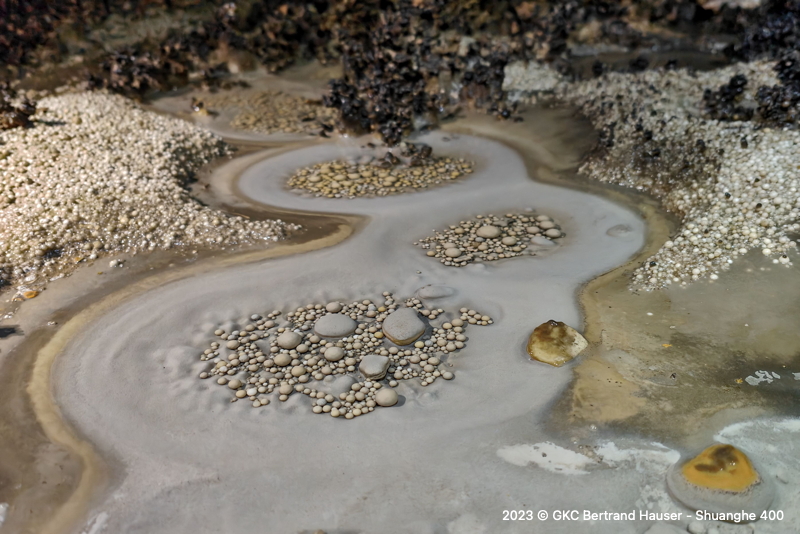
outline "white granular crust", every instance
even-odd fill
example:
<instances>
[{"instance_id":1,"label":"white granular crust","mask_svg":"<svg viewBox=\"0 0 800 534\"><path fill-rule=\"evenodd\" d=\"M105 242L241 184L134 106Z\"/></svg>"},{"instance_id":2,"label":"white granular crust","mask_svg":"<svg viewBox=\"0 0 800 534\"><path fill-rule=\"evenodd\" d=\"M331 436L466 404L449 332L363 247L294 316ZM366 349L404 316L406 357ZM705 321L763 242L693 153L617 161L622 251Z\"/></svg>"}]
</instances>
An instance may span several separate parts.
<instances>
[{"instance_id":1,"label":"white granular crust","mask_svg":"<svg viewBox=\"0 0 800 534\"><path fill-rule=\"evenodd\" d=\"M256 244L280 239L296 227L278 220L251 221L202 206L190 196L184 186L193 173L214 158L228 154L229 149L219 138L182 121L143 110L125 98L99 93L75 93L40 100L34 127L0 132L0 277L8 283L21 284L20 288L41 287L49 279L68 273L78 263L112 253L144 251L177 247L220 247Z\"/></svg>"},{"instance_id":2,"label":"white granular crust","mask_svg":"<svg viewBox=\"0 0 800 534\"><path fill-rule=\"evenodd\" d=\"M760 86L777 84L772 63L758 62L704 72L654 70L636 74L611 73L593 80L561 85L557 92L563 100L576 106L590 119L601 134L601 146L579 170L584 174L599 181L622 185L650 193L681 218L681 225L676 234L652 257L634 272L632 286L650 290L676 283L682 285L707 276L714 280L739 257L755 247L777 264L791 265L791 253L797 245L790 237L798 231L800 172L800 131L766 128L755 122L722 122L703 118L702 99L704 88L716 90L735 74L744 73L748 80L742 104L756 106L754 94Z\"/></svg>"}]
</instances>

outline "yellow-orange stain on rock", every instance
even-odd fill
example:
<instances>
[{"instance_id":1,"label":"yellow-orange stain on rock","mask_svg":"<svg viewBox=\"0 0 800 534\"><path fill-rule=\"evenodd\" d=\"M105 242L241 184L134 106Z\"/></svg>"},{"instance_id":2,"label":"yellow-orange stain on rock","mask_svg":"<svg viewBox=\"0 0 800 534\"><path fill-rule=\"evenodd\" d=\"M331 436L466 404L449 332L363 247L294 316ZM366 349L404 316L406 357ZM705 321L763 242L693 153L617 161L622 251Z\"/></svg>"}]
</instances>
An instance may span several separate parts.
<instances>
[{"instance_id":1,"label":"yellow-orange stain on rock","mask_svg":"<svg viewBox=\"0 0 800 534\"><path fill-rule=\"evenodd\" d=\"M718 444L707 448L697 456L686 463L682 469L682 473L687 481L697 486L710 489L733 492L743 492L759 481L759 476L749 459L743 452L728 444Z\"/></svg>"},{"instance_id":2,"label":"yellow-orange stain on rock","mask_svg":"<svg viewBox=\"0 0 800 534\"><path fill-rule=\"evenodd\" d=\"M588 343L584 337L574 329L560 321L550 320L535 328L528 341L527 350L530 358L556 367L560 367L575 357L588 347Z\"/></svg>"}]
</instances>

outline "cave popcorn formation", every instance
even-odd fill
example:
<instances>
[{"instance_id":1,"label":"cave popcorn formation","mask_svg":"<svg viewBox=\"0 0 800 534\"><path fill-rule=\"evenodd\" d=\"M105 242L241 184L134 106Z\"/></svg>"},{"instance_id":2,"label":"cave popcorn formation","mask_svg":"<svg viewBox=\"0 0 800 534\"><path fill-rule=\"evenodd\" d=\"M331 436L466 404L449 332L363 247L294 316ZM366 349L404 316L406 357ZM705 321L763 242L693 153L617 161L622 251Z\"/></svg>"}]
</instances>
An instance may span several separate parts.
<instances>
[{"instance_id":1,"label":"cave popcorn formation","mask_svg":"<svg viewBox=\"0 0 800 534\"><path fill-rule=\"evenodd\" d=\"M202 379L216 378L216 383L235 392L231 402L247 398L256 408L270 404L268 395L277 392L279 401L287 401L292 394L299 393L312 399L312 412L350 419L371 412L378 406L394 406L398 401L397 388L399 381L420 378L420 386L428 386L438 379L453 380L454 374L445 367L453 367L448 355L463 349L467 341L465 330L470 325L488 325L494 323L490 317L464 307L455 318L438 326L431 325L445 310L428 309L416 298L407 299L404 306L398 305L391 293L383 292L383 304L377 305L368 299L347 304L334 301L327 304L309 304L285 315L288 323L279 324L281 311L273 311L264 317L253 314L244 329L227 332L218 328L214 333L221 341L213 341L200 357L201 361L211 362L214 366L198 375ZM229 352L225 357L221 342Z\"/></svg>"},{"instance_id":2,"label":"cave popcorn formation","mask_svg":"<svg viewBox=\"0 0 800 534\"><path fill-rule=\"evenodd\" d=\"M292 190L309 193L315 196L331 198L350 198L384 196L399 194L424 189L454 181L473 172L474 164L462 158L434 157L423 146L422 153L409 154L410 159L407 165L400 165L401 160L391 152L386 152L384 157L374 159L368 163L357 163L340 160L318 164L300 169L288 179L287 186Z\"/></svg>"},{"instance_id":3,"label":"cave popcorn formation","mask_svg":"<svg viewBox=\"0 0 800 534\"><path fill-rule=\"evenodd\" d=\"M545 250L553 247L564 234L559 225L549 215L529 213L508 213L503 216L496 216L492 214L478 215L473 219L462 221L414 243L426 251L427 256L438 258L443 265L460 267L473 262L492 261L524 255L535 255L537 251Z\"/></svg>"}]
</instances>

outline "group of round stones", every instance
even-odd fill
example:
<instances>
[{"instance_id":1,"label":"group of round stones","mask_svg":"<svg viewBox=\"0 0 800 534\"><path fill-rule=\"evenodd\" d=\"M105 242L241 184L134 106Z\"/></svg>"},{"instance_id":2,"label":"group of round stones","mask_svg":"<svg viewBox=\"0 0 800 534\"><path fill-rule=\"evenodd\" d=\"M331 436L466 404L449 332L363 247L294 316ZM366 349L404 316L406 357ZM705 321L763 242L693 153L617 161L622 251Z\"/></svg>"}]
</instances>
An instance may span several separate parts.
<instances>
[{"instance_id":1,"label":"group of round stones","mask_svg":"<svg viewBox=\"0 0 800 534\"><path fill-rule=\"evenodd\" d=\"M212 365L198 376L202 379L211 379L233 391L231 402L246 398L256 408L270 404L270 394L277 394L280 401L287 401L293 393L308 396L312 401L312 412L350 419L372 412L378 406L394 406L398 401L397 386L402 380L419 379L420 385L427 386L439 379L452 380L455 374L447 370L449 355L463 348L468 340L464 332L469 325L488 325L493 323L491 317L465 307L449 321L439 317L446 313L441 309L428 309L419 299L411 298L398 305L391 293L384 291L382 304L368 299L347 304L340 302L309 304L288 313L282 320L280 310L264 315L251 315L249 324L230 332L218 328L213 334L217 337L199 357Z\"/></svg>"},{"instance_id":2,"label":"group of round stones","mask_svg":"<svg viewBox=\"0 0 800 534\"><path fill-rule=\"evenodd\" d=\"M534 255L531 245L542 247L554 246L556 240L564 235L557 223L548 215L536 215L532 213L508 213L504 216L486 215L477 215L474 219L466 220L414 243L427 251L427 256L438 258L444 265L459 267L472 262L491 261L519 256L525 254Z\"/></svg>"},{"instance_id":3,"label":"group of round stones","mask_svg":"<svg viewBox=\"0 0 800 534\"><path fill-rule=\"evenodd\" d=\"M420 161L415 165L400 165L387 168L386 158L378 159L368 163L352 163L341 160L318 164L300 169L288 179L287 185L290 189L307 192L319 197L338 198L352 198L368 196L385 196L404 193L450 182L473 172L473 163L462 158L430 157Z\"/></svg>"},{"instance_id":4,"label":"group of round stones","mask_svg":"<svg viewBox=\"0 0 800 534\"><path fill-rule=\"evenodd\" d=\"M326 125L332 125L335 118L336 109L325 107L321 102L272 90L268 90L238 96L234 93L229 92L206 96L194 102L193 107L198 113L208 109L236 107L242 109L233 119L230 124L233 128L265 134L282 133L317 133Z\"/></svg>"},{"instance_id":5,"label":"group of round stones","mask_svg":"<svg viewBox=\"0 0 800 534\"><path fill-rule=\"evenodd\" d=\"M148 111L123 96L84 91L43 98L31 126L0 132L0 285L14 284L20 295L41 290L47 283L71 274L82 263L92 262L104 256L179 249L221 249L269 244L300 228L277 219L252 220L200 204L188 191L185 182L206 164L230 153L230 148L220 138L185 121Z\"/></svg>"}]
</instances>

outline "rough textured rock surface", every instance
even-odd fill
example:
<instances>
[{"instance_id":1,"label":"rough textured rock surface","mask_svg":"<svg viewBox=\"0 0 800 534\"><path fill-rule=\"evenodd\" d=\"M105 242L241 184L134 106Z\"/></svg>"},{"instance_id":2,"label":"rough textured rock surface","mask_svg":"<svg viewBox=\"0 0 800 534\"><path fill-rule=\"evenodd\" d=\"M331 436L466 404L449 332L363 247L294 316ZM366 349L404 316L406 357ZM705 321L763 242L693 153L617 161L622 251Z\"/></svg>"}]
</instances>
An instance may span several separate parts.
<instances>
[{"instance_id":1,"label":"rough textured rock surface","mask_svg":"<svg viewBox=\"0 0 800 534\"><path fill-rule=\"evenodd\" d=\"M695 510L707 510L720 513L733 513L741 511L758 514L769 508L775 494L775 488L772 480L762 477L747 455L730 444L715 444L705 449L698 455L686 461L674 464L667 474L667 485L673 497L688 507Z\"/></svg>"},{"instance_id":2,"label":"rough textured rock surface","mask_svg":"<svg viewBox=\"0 0 800 534\"><path fill-rule=\"evenodd\" d=\"M387 356L369 355L363 358L359 366L359 371L363 374L365 378L373 380L380 380L385 376L390 364L390 360Z\"/></svg>"},{"instance_id":3,"label":"rough textured rock surface","mask_svg":"<svg viewBox=\"0 0 800 534\"><path fill-rule=\"evenodd\" d=\"M579 332L562 322L550 320L537 327L530 336L527 348L528 353L532 359L558 367L568 362L581 353L588 346L588 342Z\"/></svg>"},{"instance_id":4,"label":"rough textured rock surface","mask_svg":"<svg viewBox=\"0 0 800 534\"><path fill-rule=\"evenodd\" d=\"M417 340L425 331L426 327L423 321L420 319L417 311L410 308L402 308L389 315L389 316L383 323L383 333L393 342L398 345L407 345Z\"/></svg>"}]
</instances>

